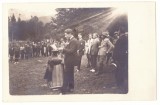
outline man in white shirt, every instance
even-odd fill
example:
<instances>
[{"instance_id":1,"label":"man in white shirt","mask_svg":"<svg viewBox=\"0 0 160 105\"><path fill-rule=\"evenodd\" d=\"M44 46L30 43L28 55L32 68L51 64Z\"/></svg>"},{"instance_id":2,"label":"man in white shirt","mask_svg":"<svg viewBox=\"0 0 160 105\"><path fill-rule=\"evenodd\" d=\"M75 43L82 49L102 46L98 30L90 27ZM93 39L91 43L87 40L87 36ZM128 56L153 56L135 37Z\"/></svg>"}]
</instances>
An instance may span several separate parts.
<instances>
[{"instance_id":1,"label":"man in white shirt","mask_svg":"<svg viewBox=\"0 0 160 105\"><path fill-rule=\"evenodd\" d=\"M88 62L87 67L91 67L91 59L90 50L92 42L92 34L89 34L89 38L86 44L86 51Z\"/></svg>"}]
</instances>

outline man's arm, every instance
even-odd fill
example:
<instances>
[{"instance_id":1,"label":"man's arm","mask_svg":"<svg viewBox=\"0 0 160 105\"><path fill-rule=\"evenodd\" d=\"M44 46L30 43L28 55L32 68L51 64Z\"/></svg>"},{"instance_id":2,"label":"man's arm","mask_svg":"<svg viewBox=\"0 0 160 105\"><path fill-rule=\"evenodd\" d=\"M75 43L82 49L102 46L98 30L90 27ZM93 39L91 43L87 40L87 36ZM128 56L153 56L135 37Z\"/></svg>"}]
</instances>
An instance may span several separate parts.
<instances>
[{"instance_id":1,"label":"man's arm","mask_svg":"<svg viewBox=\"0 0 160 105\"><path fill-rule=\"evenodd\" d=\"M77 52L77 46L78 48L76 40L74 40L70 42L70 48L65 48L64 47L63 52L69 54L75 54L73 53Z\"/></svg>"},{"instance_id":2,"label":"man's arm","mask_svg":"<svg viewBox=\"0 0 160 105\"><path fill-rule=\"evenodd\" d=\"M114 46L109 39L108 41L107 39L107 43L109 47L106 53L109 53L114 47Z\"/></svg>"}]
</instances>

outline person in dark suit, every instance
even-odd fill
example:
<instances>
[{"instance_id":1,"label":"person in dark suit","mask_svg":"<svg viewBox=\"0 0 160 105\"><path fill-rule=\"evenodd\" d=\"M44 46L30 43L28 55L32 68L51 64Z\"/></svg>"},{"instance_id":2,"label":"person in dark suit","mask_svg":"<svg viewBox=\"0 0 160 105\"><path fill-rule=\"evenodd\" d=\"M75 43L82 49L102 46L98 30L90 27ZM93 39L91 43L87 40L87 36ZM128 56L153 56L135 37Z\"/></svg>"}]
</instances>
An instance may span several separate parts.
<instances>
[{"instance_id":1,"label":"person in dark suit","mask_svg":"<svg viewBox=\"0 0 160 105\"><path fill-rule=\"evenodd\" d=\"M113 59L117 67L116 71L115 72L116 82L118 87L123 87L125 84L125 80L128 80L128 38L124 31L122 29L122 31L119 38L116 43L115 46L114 50L113 51ZM125 90L126 92L129 90Z\"/></svg>"},{"instance_id":2,"label":"person in dark suit","mask_svg":"<svg viewBox=\"0 0 160 105\"><path fill-rule=\"evenodd\" d=\"M77 39L73 36L73 32L72 29L66 29L65 32L65 36L69 41L68 45L67 45L63 48L63 52L65 57L64 58L64 67L65 65L64 72L64 79L63 83L62 94L66 94L64 93L69 92L73 90L74 88L74 67L75 65L78 47Z\"/></svg>"},{"instance_id":3,"label":"person in dark suit","mask_svg":"<svg viewBox=\"0 0 160 105\"><path fill-rule=\"evenodd\" d=\"M78 59L77 64L78 69L77 67L78 72L80 69L82 56L84 55L85 45L85 40L82 39L82 34L80 32L78 35L78 48L77 53L78 55L77 56L78 58L77 61Z\"/></svg>"},{"instance_id":4,"label":"person in dark suit","mask_svg":"<svg viewBox=\"0 0 160 105\"><path fill-rule=\"evenodd\" d=\"M91 65L92 69L89 71L94 72L95 72L97 67L97 59L99 48L100 40L99 42L98 34L97 33L93 33L93 37L90 50L91 60Z\"/></svg>"}]
</instances>

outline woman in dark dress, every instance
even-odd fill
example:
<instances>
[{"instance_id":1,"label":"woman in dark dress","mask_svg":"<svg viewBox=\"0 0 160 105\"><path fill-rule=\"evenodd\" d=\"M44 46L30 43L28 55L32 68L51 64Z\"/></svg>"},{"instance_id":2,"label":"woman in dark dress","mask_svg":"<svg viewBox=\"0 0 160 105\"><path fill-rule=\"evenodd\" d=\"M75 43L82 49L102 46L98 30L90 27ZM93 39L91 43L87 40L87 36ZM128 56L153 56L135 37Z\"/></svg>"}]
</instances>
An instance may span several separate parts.
<instances>
[{"instance_id":1,"label":"woman in dark dress","mask_svg":"<svg viewBox=\"0 0 160 105\"><path fill-rule=\"evenodd\" d=\"M44 78L45 79L47 80L47 83L50 89L57 89L61 90L61 88L63 84L63 68L62 59L60 55L58 54L59 52L58 50L54 49L52 51L52 57L49 58L46 71Z\"/></svg>"}]
</instances>

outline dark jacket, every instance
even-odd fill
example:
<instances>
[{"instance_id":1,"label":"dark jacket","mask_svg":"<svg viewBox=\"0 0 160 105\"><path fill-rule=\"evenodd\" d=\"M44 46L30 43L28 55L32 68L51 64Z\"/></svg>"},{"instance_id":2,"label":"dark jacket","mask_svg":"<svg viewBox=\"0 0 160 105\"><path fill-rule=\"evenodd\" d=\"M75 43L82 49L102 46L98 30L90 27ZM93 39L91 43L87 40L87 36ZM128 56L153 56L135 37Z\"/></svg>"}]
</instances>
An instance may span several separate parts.
<instances>
[{"instance_id":1,"label":"dark jacket","mask_svg":"<svg viewBox=\"0 0 160 105\"><path fill-rule=\"evenodd\" d=\"M65 56L64 61L65 66L74 66L76 61L77 52L78 48L78 43L76 38L75 40L74 36L70 41L68 45L63 49L63 52Z\"/></svg>"},{"instance_id":2,"label":"dark jacket","mask_svg":"<svg viewBox=\"0 0 160 105\"><path fill-rule=\"evenodd\" d=\"M14 56L14 49L15 48L11 47L9 49L9 54L10 56Z\"/></svg>"},{"instance_id":3,"label":"dark jacket","mask_svg":"<svg viewBox=\"0 0 160 105\"><path fill-rule=\"evenodd\" d=\"M115 45L115 47L113 51L113 59L117 61L123 61L127 59L128 51L128 37L124 35L120 36L120 37L117 41Z\"/></svg>"},{"instance_id":4,"label":"dark jacket","mask_svg":"<svg viewBox=\"0 0 160 105\"><path fill-rule=\"evenodd\" d=\"M78 45L79 54L82 55L84 54L85 45L85 41L83 39L78 41L79 42Z\"/></svg>"},{"instance_id":5,"label":"dark jacket","mask_svg":"<svg viewBox=\"0 0 160 105\"><path fill-rule=\"evenodd\" d=\"M98 53L99 48L98 47L100 44L100 42L98 38L94 39L93 39L91 46L90 53L92 55L97 55Z\"/></svg>"}]
</instances>

